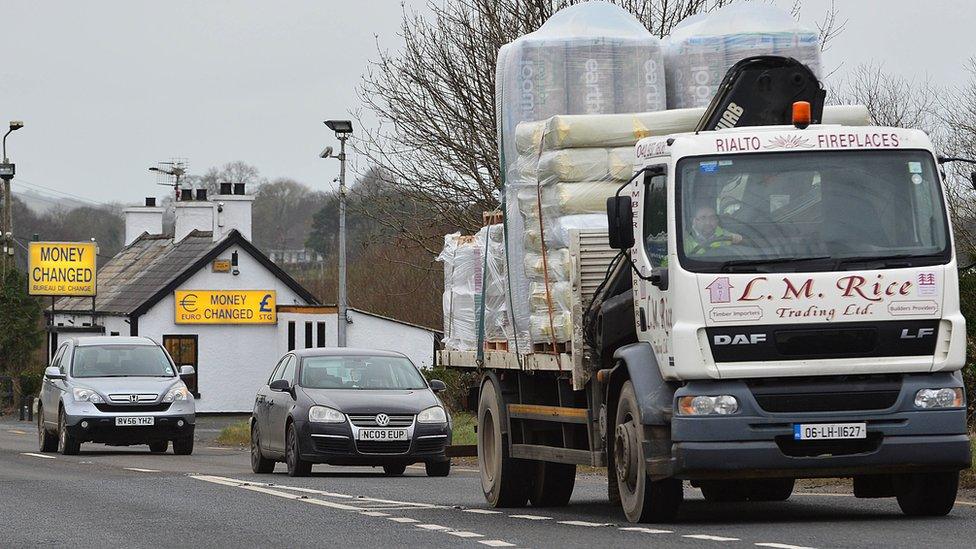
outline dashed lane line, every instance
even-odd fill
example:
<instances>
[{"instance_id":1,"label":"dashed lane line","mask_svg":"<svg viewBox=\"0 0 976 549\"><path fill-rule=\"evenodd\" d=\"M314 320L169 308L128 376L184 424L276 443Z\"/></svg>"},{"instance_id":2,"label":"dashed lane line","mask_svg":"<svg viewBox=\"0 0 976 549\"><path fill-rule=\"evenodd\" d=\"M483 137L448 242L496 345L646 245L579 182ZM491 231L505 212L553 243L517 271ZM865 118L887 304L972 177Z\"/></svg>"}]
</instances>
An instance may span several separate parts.
<instances>
[{"instance_id":1,"label":"dashed lane line","mask_svg":"<svg viewBox=\"0 0 976 549\"><path fill-rule=\"evenodd\" d=\"M574 526L593 527L602 527L613 526L609 523L598 523L586 521L574 520L569 520L565 521L558 521L559 524Z\"/></svg>"},{"instance_id":2,"label":"dashed lane line","mask_svg":"<svg viewBox=\"0 0 976 549\"><path fill-rule=\"evenodd\" d=\"M465 472L476 473L480 473L479 469L452 466L451 469L452 472L456 471ZM425 466L421 465L411 465L407 467L411 469L425 470Z\"/></svg>"},{"instance_id":3,"label":"dashed lane line","mask_svg":"<svg viewBox=\"0 0 976 549\"><path fill-rule=\"evenodd\" d=\"M365 516L378 517L388 517L391 515L388 513L381 512L375 511L363 511L361 514Z\"/></svg>"},{"instance_id":4,"label":"dashed lane line","mask_svg":"<svg viewBox=\"0 0 976 549\"><path fill-rule=\"evenodd\" d=\"M416 523L420 522L419 520L407 517L389 517L388 520L399 523L403 524Z\"/></svg>"},{"instance_id":5,"label":"dashed lane line","mask_svg":"<svg viewBox=\"0 0 976 549\"><path fill-rule=\"evenodd\" d=\"M681 536L685 538L722 542L741 541L739 538L727 537L711 535L703 534L690 534Z\"/></svg>"},{"instance_id":6,"label":"dashed lane line","mask_svg":"<svg viewBox=\"0 0 976 549\"><path fill-rule=\"evenodd\" d=\"M552 517L535 515L527 514L513 514L508 516L512 518L530 520L535 521L548 520L552 520Z\"/></svg>"},{"instance_id":7,"label":"dashed lane line","mask_svg":"<svg viewBox=\"0 0 976 549\"><path fill-rule=\"evenodd\" d=\"M802 546L793 545L777 543L767 542L762 542L754 544L757 546L762 547L767 547L775 549L814 549L814 548Z\"/></svg>"},{"instance_id":8,"label":"dashed lane line","mask_svg":"<svg viewBox=\"0 0 976 549\"><path fill-rule=\"evenodd\" d=\"M621 527L620 530L625 531L636 532L648 534L670 534L675 533L671 530L667 530L657 529L642 527Z\"/></svg>"},{"instance_id":9,"label":"dashed lane line","mask_svg":"<svg viewBox=\"0 0 976 549\"><path fill-rule=\"evenodd\" d=\"M29 434L25 431L17 429L8 429L8 432L13 434L20 435L26 435Z\"/></svg>"},{"instance_id":10,"label":"dashed lane line","mask_svg":"<svg viewBox=\"0 0 976 549\"><path fill-rule=\"evenodd\" d=\"M478 514L483 514L487 515L492 514L502 514L502 512L494 510L478 508L470 508L468 509L463 509L463 512Z\"/></svg>"},{"instance_id":11,"label":"dashed lane line","mask_svg":"<svg viewBox=\"0 0 976 549\"><path fill-rule=\"evenodd\" d=\"M452 531L445 532L449 534L457 537L464 538L476 538L485 537L481 534L467 531L452 530Z\"/></svg>"},{"instance_id":12,"label":"dashed lane line","mask_svg":"<svg viewBox=\"0 0 976 549\"><path fill-rule=\"evenodd\" d=\"M162 472L159 470L142 468L128 467L123 468L130 471L146 473L158 473Z\"/></svg>"},{"instance_id":13,"label":"dashed lane line","mask_svg":"<svg viewBox=\"0 0 976 549\"><path fill-rule=\"evenodd\" d=\"M436 531L441 531L450 530L449 527L437 524L417 524L416 527L427 530Z\"/></svg>"},{"instance_id":14,"label":"dashed lane line","mask_svg":"<svg viewBox=\"0 0 976 549\"><path fill-rule=\"evenodd\" d=\"M57 457L48 455L35 453L26 452L22 452L21 455L40 458L49 459L57 459L55 458Z\"/></svg>"},{"instance_id":15,"label":"dashed lane line","mask_svg":"<svg viewBox=\"0 0 976 549\"><path fill-rule=\"evenodd\" d=\"M516 545L500 540L493 539L491 540L479 540L478 543L488 546L493 547L513 547Z\"/></svg>"}]
</instances>

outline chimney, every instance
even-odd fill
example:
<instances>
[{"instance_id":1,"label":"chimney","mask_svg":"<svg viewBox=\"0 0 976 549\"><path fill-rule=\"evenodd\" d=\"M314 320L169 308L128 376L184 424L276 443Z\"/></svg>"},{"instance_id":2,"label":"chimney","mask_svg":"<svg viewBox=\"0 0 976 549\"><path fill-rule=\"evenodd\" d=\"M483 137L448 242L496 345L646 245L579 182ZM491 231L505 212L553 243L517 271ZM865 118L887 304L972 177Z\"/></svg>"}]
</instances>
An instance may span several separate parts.
<instances>
[{"instance_id":1,"label":"chimney","mask_svg":"<svg viewBox=\"0 0 976 549\"><path fill-rule=\"evenodd\" d=\"M144 207L135 207L127 208L123 211L124 219L124 245L128 246L144 233L152 235L160 235L163 231L163 208L156 207L156 197L146 197Z\"/></svg>"},{"instance_id":2,"label":"chimney","mask_svg":"<svg viewBox=\"0 0 976 549\"><path fill-rule=\"evenodd\" d=\"M203 188L196 190L196 200L201 201L206 201L207 199L207 189Z\"/></svg>"},{"instance_id":3,"label":"chimney","mask_svg":"<svg viewBox=\"0 0 976 549\"><path fill-rule=\"evenodd\" d=\"M197 190L197 200L193 199L194 194L192 189L183 189L180 196L180 200L175 203L175 218L174 241L178 242L182 240L190 233L195 230L200 231L212 231L215 217L214 203L206 200L205 190Z\"/></svg>"},{"instance_id":4,"label":"chimney","mask_svg":"<svg viewBox=\"0 0 976 549\"><path fill-rule=\"evenodd\" d=\"M215 242L222 239L232 230L237 230L248 240L252 240L252 204L255 196L246 194L244 183L221 183L220 188L220 194L214 197L211 203L217 204L213 221L213 237Z\"/></svg>"}]
</instances>

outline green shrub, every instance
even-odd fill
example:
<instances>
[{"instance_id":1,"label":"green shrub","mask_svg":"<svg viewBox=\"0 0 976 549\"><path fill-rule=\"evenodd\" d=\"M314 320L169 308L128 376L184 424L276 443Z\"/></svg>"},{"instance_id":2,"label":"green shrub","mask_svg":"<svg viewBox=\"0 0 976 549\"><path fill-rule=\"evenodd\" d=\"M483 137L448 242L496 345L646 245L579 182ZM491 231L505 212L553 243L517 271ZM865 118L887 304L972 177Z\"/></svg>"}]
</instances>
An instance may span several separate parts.
<instances>
[{"instance_id":1,"label":"green shrub","mask_svg":"<svg viewBox=\"0 0 976 549\"><path fill-rule=\"evenodd\" d=\"M447 390L438 395L452 412L460 411L466 409L467 400L469 387L476 385L479 378L478 373L474 371L463 371L456 369L451 369L440 367L424 370L425 377L429 380L436 379L443 381L447 385Z\"/></svg>"},{"instance_id":2,"label":"green shrub","mask_svg":"<svg viewBox=\"0 0 976 549\"><path fill-rule=\"evenodd\" d=\"M250 443L250 425L248 419L238 423L225 427L218 436L216 440L217 444L229 446L248 446Z\"/></svg>"},{"instance_id":3,"label":"green shrub","mask_svg":"<svg viewBox=\"0 0 976 549\"><path fill-rule=\"evenodd\" d=\"M976 427L976 273L969 272L960 275L960 300L962 313L967 320L967 363L963 371L967 394L967 400L969 408L969 423L971 427Z\"/></svg>"}]
</instances>

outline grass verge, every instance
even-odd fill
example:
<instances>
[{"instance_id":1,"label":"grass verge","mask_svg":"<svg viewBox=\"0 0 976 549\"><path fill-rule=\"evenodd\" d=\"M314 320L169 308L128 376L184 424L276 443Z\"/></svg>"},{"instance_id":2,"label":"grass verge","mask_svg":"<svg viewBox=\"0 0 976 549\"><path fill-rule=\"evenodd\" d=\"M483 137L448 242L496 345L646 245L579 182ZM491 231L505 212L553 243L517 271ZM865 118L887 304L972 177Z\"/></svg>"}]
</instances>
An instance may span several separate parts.
<instances>
[{"instance_id":1,"label":"grass verge","mask_svg":"<svg viewBox=\"0 0 976 549\"><path fill-rule=\"evenodd\" d=\"M227 426L221 431L216 440L216 444L227 446L248 446L250 443L250 434L249 421L245 420L235 424Z\"/></svg>"},{"instance_id":2,"label":"grass verge","mask_svg":"<svg viewBox=\"0 0 976 549\"><path fill-rule=\"evenodd\" d=\"M963 471L960 481L960 486L964 488L976 489L976 433L972 433L971 436L973 463L972 467L968 470Z\"/></svg>"},{"instance_id":3,"label":"grass verge","mask_svg":"<svg viewBox=\"0 0 976 549\"><path fill-rule=\"evenodd\" d=\"M473 414L466 412L461 411L452 413L453 425L453 434L452 445L473 445L477 443L477 437L475 431L477 420Z\"/></svg>"}]
</instances>

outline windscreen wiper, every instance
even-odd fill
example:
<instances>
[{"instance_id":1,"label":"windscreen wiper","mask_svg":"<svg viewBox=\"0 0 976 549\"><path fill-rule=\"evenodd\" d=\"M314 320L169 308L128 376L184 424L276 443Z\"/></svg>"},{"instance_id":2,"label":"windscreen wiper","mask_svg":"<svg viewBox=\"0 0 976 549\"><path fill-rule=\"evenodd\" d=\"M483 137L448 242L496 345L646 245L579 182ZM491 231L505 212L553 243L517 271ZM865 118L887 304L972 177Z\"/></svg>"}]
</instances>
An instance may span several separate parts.
<instances>
[{"instance_id":1,"label":"windscreen wiper","mask_svg":"<svg viewBox=\"0 0 976 549\"><path fill-rule=\"evenodd\" d=\"M822 256L800 257L791 256L789 257L780 257L763 259L741 260L734 260L725 262L720 265L720 272L731 272L734 267L756 267L764 265L778 264L794 262L802 262L827 259L830 259L830 256Z\"/></svg>"},{"instance_id":2,"label":"windscreen wiper","mask_svg":"<svg viewBox=\"0 0 976 549\"><path fill-rule=\"evenodd\" d=\"M836 264L838 269L844 265L852 263L861 263L876 262L883 263L885 267L902 266L908 267L912 266L911 262L902 262L901 265L893 265L892 262L908 259L919 259L924 260L941 259L945 256L939 252L935 254L900 254L884 256L862 256L838 258Z\"/></svg>"}]
</instances>

